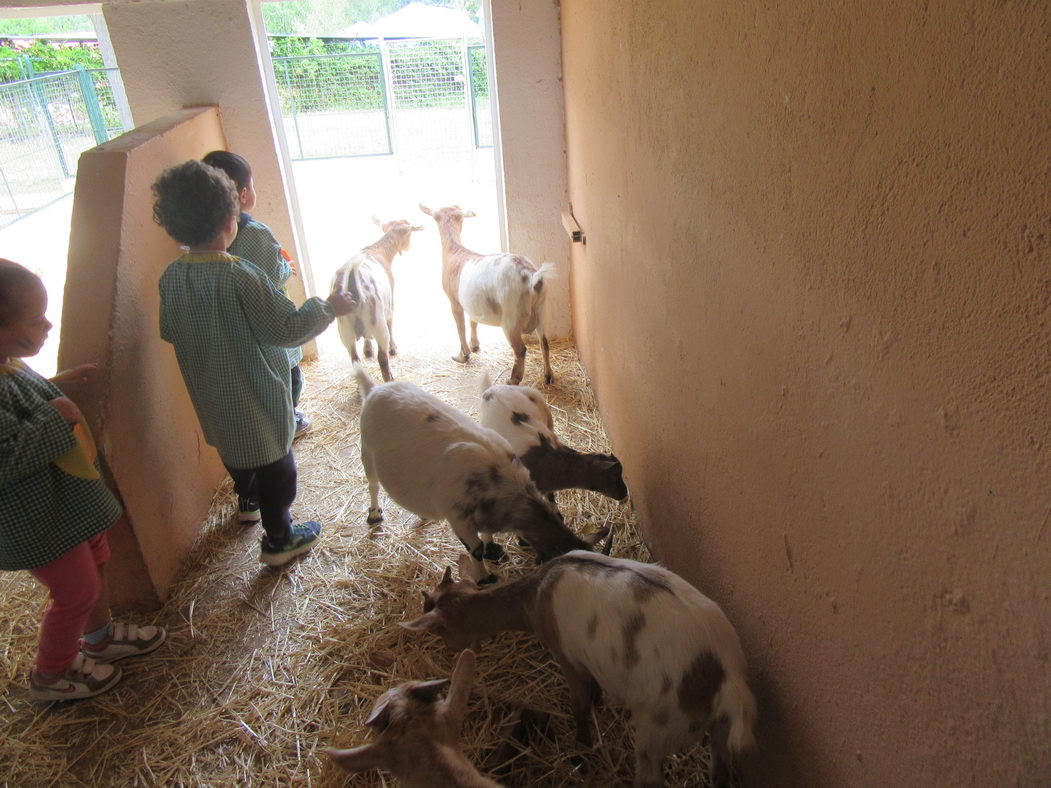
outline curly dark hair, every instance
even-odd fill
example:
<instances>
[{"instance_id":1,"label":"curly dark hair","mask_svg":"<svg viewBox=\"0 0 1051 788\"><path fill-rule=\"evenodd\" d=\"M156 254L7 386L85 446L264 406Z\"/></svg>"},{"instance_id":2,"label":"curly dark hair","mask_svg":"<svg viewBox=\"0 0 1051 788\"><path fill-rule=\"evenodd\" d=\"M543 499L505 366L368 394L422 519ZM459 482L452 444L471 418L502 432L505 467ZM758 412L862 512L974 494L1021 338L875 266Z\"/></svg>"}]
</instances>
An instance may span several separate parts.
<instances>
[{"instance_id":1,"label":"curly dark hair","mask_svg":"<svg viewBox=\"0 0 1051 788\"><path fill-rule=\"evenodd\" d=\"M209 153L201 159L204 163L222 170L227 173L234 182L239 192L248 186L248 182L252 177L251 167L246 159L238 154L223 150L217 150Z\"/></svg>"},{"instance_id":2,"label":"curly dark hair","mask_svg":"<svg viewBox=\"0 0 1051 788\"><path fill-rule=\"evenodd\" d=\"M193 247L212 241L219 236L230 217L239 213L239 200L235 184L225 172L195 159L166 169L153 184L152 189L156 198L153 207L153 218L179 243Z\"/></svg>"},{"instance_id":3,"label":"curly dark hair","mask_svg":"<svg viewBox=\"0 0 1051 788\"><path fill-rule=\"evenodd\" d=\"M21 304L18 294L28 286L35 284L42 284L41 279L34 273L18 263L5 259L0 259L0 327L16 316L17 309Z\"/></svg>"}]
</instances>

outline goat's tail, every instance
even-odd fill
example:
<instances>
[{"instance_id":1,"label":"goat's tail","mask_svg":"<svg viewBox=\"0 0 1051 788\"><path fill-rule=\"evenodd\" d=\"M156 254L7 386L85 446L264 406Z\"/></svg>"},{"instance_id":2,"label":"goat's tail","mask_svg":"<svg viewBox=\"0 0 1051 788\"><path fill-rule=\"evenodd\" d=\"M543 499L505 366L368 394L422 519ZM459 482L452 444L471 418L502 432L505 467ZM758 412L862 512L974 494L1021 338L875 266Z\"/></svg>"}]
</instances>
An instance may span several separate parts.
<instances>
[{"instance_id":1,"label":"goat's tail","mask_svg":"<svg viewBox=\"0 0 1051 788\"><path fill-rule=\"evenodd\" d=\"M361 254L357 254L339 268L333 278L332 289L347 293L354 299L355 303L361 303L361 292L358 281L358 273L362 260Z\"/></svg>"},{"instance_id":2,"label":"goat's tail","mask_svg":"<svg viewBox=\"0 0 1051 788\"><path fill-rule=\"evenodd\" d=\"M756 714L756 702L742 675L728 675L724 680L714 701L715 718L726 716L730 723L727 744L729 751L734 755L754 750L756 745L752 730Z\"/></svg>"},{"instance_id":3,"label":"goat's tail","mask_svg":"<svg viewBox=\"0 0 1051 788\"><path fill-rule=\"evenodd\" d=\"M542 294L543 289L545 282L552 280L556 275L556 267L554 263L548 262L544 262L536 272L530 277L530 287L536 294Z\"/></svg>"},{"instance_id":4,"label":"goat's tail","mask_svg":"<svg viewBox=\"0 0 1051 788\"><path fill-rule=\"evenodd\" d=\"M372 379L368 375L360 364L355 362L353 366L355 377L356 377L363 402L376 385Z\"/></svg>"}]
</instances>

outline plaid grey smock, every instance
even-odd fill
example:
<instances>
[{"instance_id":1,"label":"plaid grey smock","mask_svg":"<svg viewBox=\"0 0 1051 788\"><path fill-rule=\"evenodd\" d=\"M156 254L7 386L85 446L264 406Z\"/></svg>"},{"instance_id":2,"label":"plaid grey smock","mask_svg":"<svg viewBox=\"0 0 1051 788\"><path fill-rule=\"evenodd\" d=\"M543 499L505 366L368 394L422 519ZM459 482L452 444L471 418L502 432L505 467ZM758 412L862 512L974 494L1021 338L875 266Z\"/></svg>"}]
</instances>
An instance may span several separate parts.
<instances>
[{"instance_id":1,"label":"plaid grey smock","mask_svg":"<svg viewBox=\"0 0 1051 788\"><path fill-rule=\"evenodd\" d=\"M286 348L300 345L323 331L335 317L327 301L312 296L299 309L273 285L269 278L252 263L222 252L187 252L167 267L160 280L160 338L173 344L182 375L208 443L216 448L225 465L238 469L258 468L276 461L289 453L294 432L294 414L291 396L290 366Z\"/></svg>"},{"instance_id":2,"label":"plaid grey smock","mask_svg":"<svg viewBox=\"0 0 1051 788\"><path fill-rule=\"evenodd\" d=\"M255 220L248 214L242 213L239 219L237 236L228 249L229 254L251 262L263 271L279 289L283 289L287 297L286 283L293 273L292 267L283 255L281 246L268 226ZM287 350L291 367L299 364L302 358L302 349L298 346Z\"/></svg>"},{"instance_id":3,"label":"plaid grey smock","mask_svg":"<svg viewBox=\"0 0 1051 788\"><path fill-rule=\"evenodd\" d=\"M54 463L72 450L77 444L72 428L47 401L64 395L56 386L17 360L0 366L0 570L33 569L50 563L75 546L110 528L122 513L121 506L101 478L82 478L63 471ZM99 471L96 459L92 466Z\"/></svg>"}]
</instances>

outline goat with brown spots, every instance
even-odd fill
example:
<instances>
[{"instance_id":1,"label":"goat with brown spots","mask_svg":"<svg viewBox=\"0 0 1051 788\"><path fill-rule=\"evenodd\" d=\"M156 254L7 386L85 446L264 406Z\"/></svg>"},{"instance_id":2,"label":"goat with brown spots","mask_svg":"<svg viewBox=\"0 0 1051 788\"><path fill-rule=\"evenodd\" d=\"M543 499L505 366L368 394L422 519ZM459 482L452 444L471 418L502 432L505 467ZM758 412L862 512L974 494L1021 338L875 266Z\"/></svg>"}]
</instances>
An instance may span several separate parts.
<instances>
[{"instance_id":1,"label":"goat with brown spots","mask_svg":"<svg viewBox=\"0 0 1051 788\"><path fill-rule=\"evenodd\" d=\"M550 493L565 489L587 489L617 500L625 498L628 492L623 480L623 467L613 454L580 452L561 443L554 431L553 420L544 395L532 387L491 384L486 374L483 378L479 420L482 426L492 429L504 437L529 471L533 481L541 492Z\"/></svg>"},{"instance_id":2,"label":"goat with brown spots","mask_svg":"<svg viewBox=\"0 0 1051 788\"><path fill-rule=\"evenodd\" d=\"M663 567L576 550L548 562L529 575L482 590L470 579L471 562L461 560L461 580L454 583L450 568L433 592L425 595L424 614L401 627L438 634L450 648L460 648L507 629L531 632L549 649L568 681L580 743L591 746L590 712L601 691L630 710L635 742L635 788L662 786L662 759L710 733L712 752L712 785L726 786L734 759L754 748L755 701L747 684L745 661L736 632L718 606L682 578Z\"/></svg>"},{"instance_id":3,"label":"goat with brown spots","mask_svg":"<svg viewBox=\"0 0 1051 788\"><path fill-rule=\"evenodd\" d=\"M394 773L406 788L429 788L434 785L452 788L500 788L499 784L481 775L464 755L459 745L459 735L473 680L475 660L474 652L465 649L459 656L451 679L405 683L385 692L377 701L365 723L377 733L376 741L351 749L325 749L332 760L351 773L380 768ZM447 700L438 701L437 697L448 686Z\"/></svg>"},{"instance_id":4,"label":"goat with brown spots","mask_svg":"<svg viewBox=\"0 0 1051 788\"><path fill-rule=\"evenodd\" d=\"M473 418L408 382L393 382L376 385L359 366L354 367L363 400L360 419L361 457L370 492L369 525L381 522L384 516L379 505L379 484L402 507L428 520L447 520L474 560L477 576L486 575L484 560L501 560L504 548L491 540L494 532L515 531L544 560L577 549L589 549L608 533L607 527L583 540L568 529L556 508L540 494L525 468L505 440L496 433L480 426Z\"/></svg>"},{"instance_id":5,"label":"goat with brown spots","mask_svg":"<svg viewBox=\"0 0 1051 788\"><path fill-rule=\"evenodd\" d=\"M545 279L552 275L555 266L549 262L538 267L525 256L505 253L483 255L468 249L461 244L462 219L475 216L474 212L464 211L455 205L433 210L422 204L419 209L436 220L442 243L442 278L444 291L449 299L460 342L460 353L453 359L466 364L471 352L479 349L477 323L501 327L514 352L514 363L510 378L510 384L519 384L524 374L526 347L521 335L536 331L541 344L546 383L554 381L549 356L549 345L544 326ZM467 345L464 322L465 313L471 324L471 344Z\"/></svg>"},{"instance_id":6,"label":"goat with brown spots","mask_svg":"<svg viewBox=\"0 0 1051 788\"><path fill-rule=\"evenodd\" d=\"M384 381L390 381L392 376L389 366L389 357L398 353L392 331L394 301L393 297L394 279L392 269L393 258L409 249L412 232L422 230L423 226L414 226L404 219L381 223L373 216L373 220L385 233L378 241L362 249L337 270L333 278L332 289L350 293L357 304L351 313L336 320L339 334L353 361L359 361L356 344L359 338L363 338L363 352L366 357L371 355L370 339L375 339L377 347L377 358Z\"/></svg>"}]
</instances>

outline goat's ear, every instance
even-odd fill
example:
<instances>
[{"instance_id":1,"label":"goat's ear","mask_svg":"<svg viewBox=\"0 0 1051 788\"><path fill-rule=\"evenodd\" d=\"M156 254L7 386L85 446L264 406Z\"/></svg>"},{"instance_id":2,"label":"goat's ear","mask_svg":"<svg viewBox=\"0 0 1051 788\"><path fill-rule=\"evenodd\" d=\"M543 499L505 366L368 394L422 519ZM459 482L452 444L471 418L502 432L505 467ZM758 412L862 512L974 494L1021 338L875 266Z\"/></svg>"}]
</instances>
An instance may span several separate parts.
<instances>
[{"instance_id":1,"label":"goat's ear","mask_svg":"<svg viewBox=\"0 0 1051 788\"><path fill-rule=\"evenodd\" d=\"M421 231L425 229L425 227L421 225L420 226L412 225L411 227L411 231L415 232L416 231Z\"/></svg>"},{"instance_id":2,"label":"goat's ear","mask_svg":"<svg viewBox=\"0 0 1051 788\"><path fill-rule=\"evenodd\" d=\"M465 218L471 218L476 217L476 213L472 211L464 211L466 212L462 212L462 217Z\"/></svg>"},{"instance_id":3,"label":"goat's ear","mask_svg":"<svg viewBox=\"0 0 1051 788\"><path fill-rule=\"evenodd\" d=\"M581 537L581 539L593 549L596 545L610 533L610 529L608 526L602 528L595 532Z\"/></svg>"},{"instance_id":4,"label":"goat's ear","mask_svg":"<svg viewBox=\"0 0 1051 788\"><path fill-rule=\"evenodd\" d=\"M372 222L378 227L382 229L383 227L383 223L374 212L371 216Z\"/></svg>"},{"instance_id":5,"label":"goat's ear","mask_svg":"<svg viewBox=\"0 0 1051 788\"><path fill-rule=\"evenodd\" d=\"M418 683L408 688L408 692L414 699L422 701L434 701L437 697L450 683L450 679L436 680Z\"/></svg>"},{"instance_id":6,"label":"goat's ear","mask_svg":"<svg viewBox=\"0 0 1051 788\"><path fill-rule=\"evenodd\" d=\"M385 763L385 746L375 743L371 743L350 749L340 749L326 748L325 751L334 762L349 772L358 772L380 767Z\"/></svg>"},{"instance_id":7,"label":"goat's ear","mask_svg":"<svg viewBox=\"0 0 1051 788\"><path fill-rule=\"evenodd\" d=\"M451 584L454 582L452 574L452 569L450 566L446 566L442 579L439 584L443 586Z\"/></svg>"},{"instance_id":8,"label":"goat's ear","mask_svg":"<svg viewBox=\"0 0 1051 788\"><path fill-rule=\"evenodd\" d=\"M477 581L481 579L487 575L484 567L479 567L477 563L465 552L461 552L458 557L458 568L460 581L477 590Z\"/></svg>"},{"instance_id":9,"label":"goat's ear","mask_svg":"<svg viewBox=\"0 0 1051 788\"><path fill-rule=\"evenodd\" d=\"M460 653L451 677L449 694L445 702L445 713L449 722L458 730L466 711L468 701L473 683L475 667L475 652L469 649L465 649Z\"/></svg>"},{"instance_id":10,"label":"goat's ear","mask_svg":"<svg viewBox=\"0 0 1051 788\"><path fill-rule=\"evenodd\" d=\"M433 211L422 203L420 203L419 206L420 210L425 214L433 217Z\"/></svg>"},{"instance_id":11,"label":"goat's ear","mask_svg":"<svg viewBox=\"0 0 1051 788\"><path fill-rule=\"evenodd\" d=\"M410 621L399 622L398 626L410 631L436 632L440 627L440 619L437 611L433 610L426 613L414 620Z\"/></svg>"},{"instance_id":12,"label":"goat's ear","mask_svg":"<svg viewBox=\"0 0 1051 788\"><path fill-rule=\"evenodd\" d=\"M364 722L366 726L382 730L386 728L390 721L390 716L391 712L390 707L391 696L389 691L379 698L368 717Z\"/></svg>"}]
</instances>

